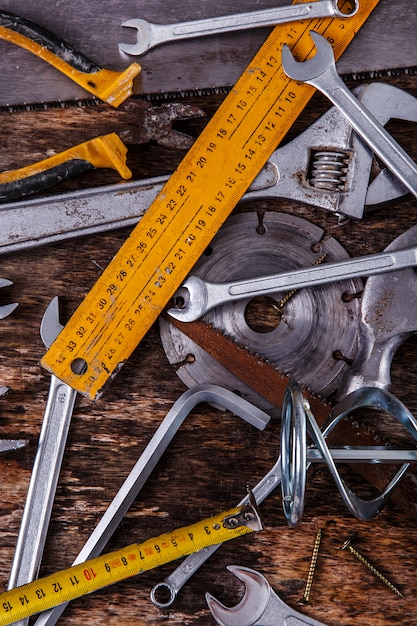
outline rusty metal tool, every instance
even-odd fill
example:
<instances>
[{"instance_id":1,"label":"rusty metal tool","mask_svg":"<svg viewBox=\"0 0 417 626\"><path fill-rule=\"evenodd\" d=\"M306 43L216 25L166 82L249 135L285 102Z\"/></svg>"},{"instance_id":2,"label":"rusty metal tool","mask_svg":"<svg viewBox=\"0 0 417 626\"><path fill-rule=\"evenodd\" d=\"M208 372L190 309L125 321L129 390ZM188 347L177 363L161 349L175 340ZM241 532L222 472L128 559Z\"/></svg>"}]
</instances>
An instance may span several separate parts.
<instances>
[{"instance_id":1,"label":"rusty metal tool","mask_svg":"<svg viewBox=\"0 0 417 626\"><path fill-rule=\"evenodd\" d=\"M18 305L18 303L11 303L13 304L4 305L0 306L0 319L3 319L9 315L15 310ZM9 279L0 278L0 288L11 286L13 284L12 281L8 280Z\"/></svg>"},{"instance_id":2,"label":"rusty metal tool","mask_svg":"<svg viewBox=\"0 0 417 626\"><path fill-rule=\"evenodd\" d=\"M110 168L116 170L122 178L127 179L133 174L126 164L127 145L145 143L154 141L166 147L184 150L190 148L194 140L191 136L173 129L171 122L204 116L203 111L197 107L177 102L163 104L159 106L152 106L148 101L130 99L120 106L118 110L135 118L131 128L98 136L38 162L18 169L10 170L0 173L0 200L11 200L27 196L45 190L69 178L74 177L95 168ZM117 123L123 125L123 119Z\"/></svg>"},{"instance_id":3,"label":"rusty metal tool","mask_svg":"<svg viewBox=\"0 0 417 626\"><path fill-rule=\"evenodd\" d=\"M210 594L206 592L206 601L214 619L221 626L284 626L288 625L295 626L324 626L324 624L289 607L281 599L271 587L265 577L255 570L245 567L230 565L226 568L245 585L245 594L238 604L229 608L222 604Z\"/></svg>"},{"instance_id":4,"label":"rusty metal tool","mask_svg":"<svg viewBox=\"0 0 417 626\"><path fill-rule=\"evenodd\" d=\"M328 17L346 18L355 14L359 7L359 2L354 2L352 10L344 12L339 9L338 0L317 0L319 1L240 13L211 17L206 19L170 24L156 24L143 19L132 19L122 22L123 27L135 28L137 32L137 40L135 44L119 44L119 48L128 55L141 56L153 48L164 43L175 42L183 39L187 39L268 26L300 20Z\"/></svg>"},{"instance_id":5,"label":"rusty metal tool","mask_svg":"<svg viewBox=\"0 0 417 626\"><path fill-rule=\"evenodd\" d=\"M37 575L41 560L64 452L76 395L74 390L52 375L50 388L35 459L15 551L8 587L10 589L32 581ZM58 299L56 296L49 304L44 314L41 325L41 337L47 348L62 328L59 319L59 310ZM19 621L20 626L27 624L27 619Z\"/></svg>"},{"instance_id":6,"label":"rusty metal tool","mask_svg":"<svg viewBox=\"0 0 417 626\"><path fill-rule=\"evenodd\" d=\"M217 385L200 385L186 391L174 404L159 426L101 519L75 560L74 565L99 555L137 496L183 422L195 406L202 402L209 402L214 403L218 406L231 411L258 429L263 430L269 421L268 415L236 394ZM66 603L42 613L36 622L36 626L51 626L56 623L68 604Z\"/></svg>"}]
</instances>

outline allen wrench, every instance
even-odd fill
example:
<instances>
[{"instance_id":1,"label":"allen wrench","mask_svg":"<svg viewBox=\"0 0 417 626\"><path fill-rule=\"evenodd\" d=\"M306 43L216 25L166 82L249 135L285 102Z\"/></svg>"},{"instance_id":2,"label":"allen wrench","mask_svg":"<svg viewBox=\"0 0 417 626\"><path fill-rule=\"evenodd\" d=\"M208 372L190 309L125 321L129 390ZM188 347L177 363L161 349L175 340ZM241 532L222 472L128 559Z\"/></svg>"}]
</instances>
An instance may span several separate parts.
<instances>
[{"instance_id":1,"label":"allen wrench","mask_svg":"<svg viewBox=\"0 0 417 626\"><path fill-rule=\"evenodd\" d=\"M154 434L108 508L73 563L74 566L100 554L142 488L183 422L195 406L203 402L209 402L232 412L260 430L264 429L270 420L270 416L231 391L215 385L199 385L186 391L173 405ZM67 602L41 614L36 621L36 626L51 626L56 623L69 603Z\"/></svg>"}]
</instances>

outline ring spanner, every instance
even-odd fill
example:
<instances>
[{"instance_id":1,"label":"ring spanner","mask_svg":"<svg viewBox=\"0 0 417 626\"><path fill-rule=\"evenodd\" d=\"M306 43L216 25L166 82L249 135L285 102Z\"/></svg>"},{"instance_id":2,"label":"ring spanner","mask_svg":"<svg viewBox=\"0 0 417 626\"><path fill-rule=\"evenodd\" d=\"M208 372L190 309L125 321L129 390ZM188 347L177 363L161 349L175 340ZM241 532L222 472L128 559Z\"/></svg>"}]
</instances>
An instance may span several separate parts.
<instances>
[{"instance_id":1,"label":"ring spanner","mask_svg":"<svg viewBox=\"0 0 417 626\"><path fill-rule=\"evenodd\" d=\"M137 29L137 44L119 44L119 48L124 52L131 55L142 55L154 47L168 42L254 28L272 26L282 23L286 23L304 19L327 17L347 18L356 14L359 8L359 2L356 1L351 13L343 13L338 6L338 0L317 0L319 1L297 5L293 5L222 16L173 24L162 25L149 22L143 19L133 19L123 22L122 26Z\"/></svg>"}]
</instances>

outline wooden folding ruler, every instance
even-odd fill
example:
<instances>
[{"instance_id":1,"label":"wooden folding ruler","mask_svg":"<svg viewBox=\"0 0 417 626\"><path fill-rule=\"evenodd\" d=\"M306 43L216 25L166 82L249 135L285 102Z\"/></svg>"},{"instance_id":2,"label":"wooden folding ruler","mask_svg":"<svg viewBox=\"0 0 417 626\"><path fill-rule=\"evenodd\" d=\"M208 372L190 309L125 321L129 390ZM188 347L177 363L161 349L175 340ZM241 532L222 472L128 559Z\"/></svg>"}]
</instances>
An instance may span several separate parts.
<instances>
[{"instance_id":1,"label":"wooden folding ruler","mask_svg":"<svg viewBox=\"0 0 417 626\"><path fill-rule=\"evenodd\" d=\"M147 332L282 139L314 93L312 86L297 83L286 76L281 64L281 50L284 43L288 44L300 62L314 55L314 46L308 31L313 30L325 36L332 45L337 60L380 0L360 0L360 9L351 17L308 20L277 26L217 111L130 236L105 270L41 361L42 366L81 393L92 399L97 399ZM348 12L352 7L351 0L341 0L341 10Z\"/></svg>"}]
</instances>

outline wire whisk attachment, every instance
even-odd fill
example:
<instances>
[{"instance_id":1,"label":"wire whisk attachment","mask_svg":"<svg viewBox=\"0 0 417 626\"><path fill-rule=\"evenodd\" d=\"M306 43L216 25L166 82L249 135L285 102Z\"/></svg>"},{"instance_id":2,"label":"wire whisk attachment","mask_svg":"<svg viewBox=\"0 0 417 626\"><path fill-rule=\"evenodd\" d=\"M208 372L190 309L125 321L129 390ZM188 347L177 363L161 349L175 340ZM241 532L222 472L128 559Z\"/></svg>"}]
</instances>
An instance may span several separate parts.
<instances>
[{"instance_id":1,"label":"wire whisk attachment","mask_svg":"<svg viewBox=\"0 0 417 626\"><path fill-rule=\"evenodd\" d=\"M366 406L388 411L398 419L411 433L417 440L417 422L414 417L400 401L387 391L376 388L363 388L346 397L334 410L321 431L298 383L290 381L284 395L281 418L281 484L283 509L288 525L293 527L299 524L303 516L307 470L311 462L322 462L326 463L346 505L354 516L362 520L370 520L382 510L393 490L406 472L411 462L417 462L417 449L401 450L384 446L328 448L326 438L334 427L348 414L360 407ZM386 487L378 496L371 500L360 498L345 483L337 469L336 463L402 463L401 467ZM307 434L311 439L313 445L307 445Z\"/></svg>"}]
</instances>

